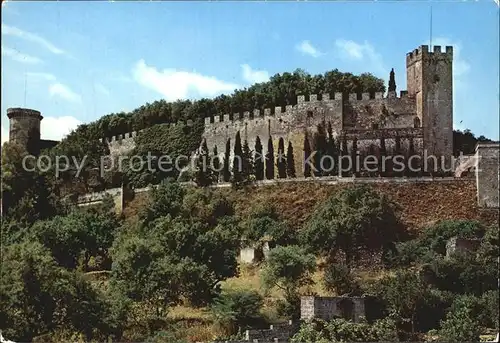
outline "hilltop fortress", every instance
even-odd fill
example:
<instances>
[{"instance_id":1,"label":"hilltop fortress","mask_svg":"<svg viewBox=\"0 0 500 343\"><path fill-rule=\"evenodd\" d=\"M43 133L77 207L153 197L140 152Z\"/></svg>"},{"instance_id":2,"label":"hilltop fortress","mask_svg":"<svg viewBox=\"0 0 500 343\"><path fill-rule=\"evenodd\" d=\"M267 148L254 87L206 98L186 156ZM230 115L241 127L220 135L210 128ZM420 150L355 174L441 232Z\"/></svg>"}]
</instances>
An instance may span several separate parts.
<instances>
[{"instance_id":1,"label":"hilltop fortress","mask_svg":"<svg viewBox=\"0 0 500 343\"><path fill-rule=\"evenodd\" d=\"M301 178L305 137L309 137L309 144L319 125L329 125L337 142L341 142L350 155L355 149L362 155L369 151L376 154L382 150L381 143L388 154L411 149L413 154L422 155L425 150L427 154L445 158L450 162L453 152L453 50L450 45L444 48L435 45L431 51L424 45L406 54L407 90L400 91L398 98L393 72L391 72L387 94L380 93L346 94L339 93L298 96L296 105L234 114L220 114L205 117L203 137L211 153L216 145L222 158L228 139L233 147L235 135L239 131L242 138L248 141L250 149L254 150L256 138L260 137L263 147L263 154L267 153L267 142L271 136L276 156L279 140L283 139L286 147L290 142L294 149L297 177ZM463 157L454 175L460 177L464 172L476 169L478 201L498 208L498 165L499 143L477 145L475 155ZM15 108L7 110L10 121L10 139L27 147L35 155L41 148L53 146L58 142L40 140L40 130L41 112L29 109ZM138 131L103 139L108 143L112 155L129 154L135 146L134 138L142 132ZM479 164L486 166L487 171L478 175ZM487 158L480 163L478 156Z\"/></svg>"},{"instance_id":2,"label":"hilltop fortress","mask_svg":"<svg viewBox=\"0 0 500 343\"><path fill-rule=\"evenodd\" d=\"M230 114L220 114L205 118L205 127L203 135L210 150L217 146L219 152L223 154L227 139L233 142L237 131L247 140L252 150L259 135L266 154L268 137L272 137L274 150L277 151L278 139L283 138L286 146L291 142L295 152L295 160L298 165L303 158L302 153L305 135L313 135L319 125L331 125L333 136L344 141L349 151L353 149L353 142L356 141L357 150L362 153L370 148L377 152L382 137L385 141L385 147L390 154L397 144L402 150L407 150L411 144L416 153L420 153L425 149L428 155L451 157L453 140L453 86L452 73L453 49L449 45L444 50L439 46L434 46L432 51L424 45L406 55L407 90L399 92L399 98L394 87L390 86L386 96L382 93L345 94L339 93L298 96L297 104L258 111ZM36 139L40 140L39 128L42 117L38 111L23 109L8 109L10 121L10 140L32 145ZM123 154L129 152L134 146L134 138L138 133L132 132L107 139L112 154Z\"/></svg>"}]
</instances>

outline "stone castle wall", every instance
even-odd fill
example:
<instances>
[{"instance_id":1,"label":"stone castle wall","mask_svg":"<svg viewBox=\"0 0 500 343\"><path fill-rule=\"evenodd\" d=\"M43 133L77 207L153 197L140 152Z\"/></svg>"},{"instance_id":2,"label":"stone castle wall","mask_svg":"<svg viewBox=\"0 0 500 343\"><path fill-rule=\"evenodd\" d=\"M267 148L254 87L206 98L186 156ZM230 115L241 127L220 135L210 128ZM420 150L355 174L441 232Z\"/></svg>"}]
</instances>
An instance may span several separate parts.
<instances>
[{"instance_id":1,"label":"stone castle wall","mask_svg":"<svg viewBox=\"0 0 500 343\"><path fill-rule=\"evenodd\" d=\"M216 146L221 158L224 154L227 140L230 139L232 160L236 133L240 132L242 141L247 140L251 150L255 150L256 138L260 138L264 154L268 153L268 138L272 138L275 157L277 156L279 140L284 139L285 153L290 142L294 150L295 168L298 176L302 172L304 156L304 140L307 133L311 150L315 150L312 143L318 125L331 125L333 136L338 139L345 134L348 152L352 153L353 140L356 139L358 148L362 155L370 149L378 154L380 146L380 138L384 136L387 153L393 153L396 137L400 138L401 148L405 151L409 149L411 139L417 153L421 151L423 146L423 133L415 113L415 100L407 97L405 92L401 92L401 98L391 94L384 99L383 93L368 94L370 93L344 95L336 92L332 98L329 94L317 95L310 95L307 101L305 96L298 96L297 104L258 111L220 115L205 118L205 127L203 135L211 154ZM130 153L135 146L134 139L141 131L106 138L112 156L118 156Z\"/></svg>"}]
</instances>

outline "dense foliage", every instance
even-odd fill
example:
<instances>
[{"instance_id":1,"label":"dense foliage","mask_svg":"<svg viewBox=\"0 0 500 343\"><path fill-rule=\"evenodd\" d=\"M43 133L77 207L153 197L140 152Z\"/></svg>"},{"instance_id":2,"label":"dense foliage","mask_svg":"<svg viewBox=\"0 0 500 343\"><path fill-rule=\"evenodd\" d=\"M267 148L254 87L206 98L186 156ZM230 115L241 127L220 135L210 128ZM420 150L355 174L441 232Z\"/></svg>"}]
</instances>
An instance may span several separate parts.
<instances>
[{"instance_id":1,"label":"dense foliage","mask_svg":"<svg viewBox=\"0 0 500 343\"><path fill-rule=\"evenodd\" d=\"M344 253L347 264L353 263L353 258L357 257L360 249L375 250L387 249L397 239L401 227L397 215L397 208L385 197L380 195L368 186L360 186L346 189L332 196L316 210L301 232L303 241L312 250L322 253L333 262L339 250Z\"/></svg>"},{"instance_id":2,"label":"dense foliage","mask_svg":"<svg viewBox=\"0 0 500 343\"><path fill-rule=\"evenodd\" d=\"M377 321L371 325L367 323L355 323L341 319L337 319L327 322L318 319L311 323L304 323L297 334L291 340L292 343L317 343L340 342L391 342L398 341L397 331L395 323L391 319L386 319Z\"/></svg>"},{"instance_id":3,"label":"dense foliage","mask_svg":"<svg viewBox=\"0 0 500 343\"><path fill-rule=\"evenodd\" d=\"M385 91L384 81L368 73L357 75L341 72L336 69L323 74L311 75L302 70L298 69L292 73L287 72L272 76L268 82L258 83L244 89L236 90L230 95L220 95L212 99L202 99L197 101L181 100L170 102L162 100L146 104L128 113L114 113L104 116L94 123L89 124L93 131L97 131L101 137L108 137L148 128L156 124L169 123L174 123L178 121L198 120L210 115L225 113L239 113L256 109L273 108L277 106L293 105L297 103L297 95L321 94L338 92L351 93L357 93L368 92L372 93ZM72 140L75 136L71 135L67 140Z\"/></svg>"}]
</instances>

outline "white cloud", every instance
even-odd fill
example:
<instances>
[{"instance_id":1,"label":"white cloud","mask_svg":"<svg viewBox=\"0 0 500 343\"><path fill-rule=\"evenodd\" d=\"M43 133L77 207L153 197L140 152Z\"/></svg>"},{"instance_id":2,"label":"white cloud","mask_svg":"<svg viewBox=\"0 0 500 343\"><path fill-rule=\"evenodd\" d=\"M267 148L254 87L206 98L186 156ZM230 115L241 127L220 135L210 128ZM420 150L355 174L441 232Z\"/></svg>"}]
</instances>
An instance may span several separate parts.
<instances>
[{"instance_id":1,"label":"white cloud","mask_svg":"<svg viewBox=\"0 0 500 343\"><path fill-rule=\"evenodd\" d=\"M79 120L74 117L70 116L65 116L61 117L45 117L41 122L41 134L43 139L54 140L61 140L64 136L68 135L71 131L77 128L77 126L81 124Z\"/></svg>"},{"instance_id":2,"label":"white cloud","mask_svg":"<svg viewBox=\"0 0 500 343\"><path fill-rule=\"evenodd\" d=\"M56 81L56 77L53 74L40 72L27 72L27 78L29 82L34 81Z\"/></svg>"},{"instance_id":3,"label":"white cloud","mask_svg":"<svg viewBox=\"0 0 500 343\"><path fill-rule=\"evenodd\" d=\"M65 54L65 51L57 47L49 41L42 37L36 34L25 31L18 28L6 25L2 23L1 27L2 29L2 34L17 37L29 41L33 42L45 48L54 54Z\"/></svg>"},{"instance_id":4,"label":"white cloud","mask_svg":"<svg viewBox=\"0 0 500 343\"><path fill-rule=\"evenodd\" d=\"M28 55L29 54L24 54L15 49L10 48L2 45L1 50L2 48L2 55L10 58L15 61L28 64L38 64L43 62L42 60L34 56Z\"/></svg>"},{"instance_id":5,"label":"white cloud","mask_svg":"<svg viewBox=\"0 0 500 343\"><path fill-rule=\"evenodd\" d=\"M110 94L109 90L103 85L99 83L96 83L95 86L95 90L100 93L106 96L109 96Z\"/></svg>"},{"instance_id":6,"label":"white cloud","mask_svg":"<svg viewBox=\"0 0 500 343\"><path fill-rule=\"evenodd\" d=\"M254 70L247 64L245 64L241 65L244 80L251 83L259 83L268 81L270 77L268 72L264 70Z\"/></svg>"},{"instance_id":7,"label":"white cloud","mask_svg":"<svg viewBox=\"0 0 500 343\"><path fill-rule=\"evenodd\" d=\"M322 53L316 48L307 40L305 40L296 46L296 49L304 54L309 55L316 58L322 55Z\"/></svg>"},{"instance_id":8,"label":"white cloud","mask_svg":"<svg viewBox=\"0 0 500 343\"><path fill-rule=\"evenodd\" d=\"M375 74L384 75L388 72L384 65L382 57L375 49L371 44L366 41L363 43L359 43L351 40L337 39L335 43L338 56L343 59L358 62L362 62L368 70L372 70Z\"/></svg>"},{"instance_id":9,"label":"white cloud","mask_svg":"<svg viewBox=\"0 0 500 343\"><path fill-rule=\"evenodd\" d=\"M210 97L225 93L232 92L234 89L239 88L239 85L219 80L217 78L203 75L193 72L179 71L175 69L170 69L158 70L154 67L146 65L145 61L141 59L132 69L133 76L136 82L143 86L159 93L163 95L167 101L174 101L178 99L183 99L195 96L203 96Z\"/></svg>"},{"instance_id":10,"label":"white cloud","mask_svg":"<svg viewBox=\"0 0 500 343\"><path fill-rule=\"evenodd\" d=\"M65 100L72 102L81 102L81 96L73 91L67 86L63 84L59 83L54 83L50 85L49 90L49 94L52 96L58 96L64 99Z\"/></svg>"}]
</instances>

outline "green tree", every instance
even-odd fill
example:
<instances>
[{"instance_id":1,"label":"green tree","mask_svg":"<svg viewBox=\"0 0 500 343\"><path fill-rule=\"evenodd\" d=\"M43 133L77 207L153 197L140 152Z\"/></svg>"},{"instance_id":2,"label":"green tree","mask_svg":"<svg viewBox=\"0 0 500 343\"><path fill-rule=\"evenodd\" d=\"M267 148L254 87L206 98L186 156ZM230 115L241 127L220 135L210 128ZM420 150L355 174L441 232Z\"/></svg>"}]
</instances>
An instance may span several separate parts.
<instances>
[{"instance_id":1,"label":"green tree","mask_svg":"<svg viewBox=\"0 0 500 343\"><path fill-rule=\"evenodd\" d=\"M286 166L286 171L287 175L291 178L295 178L296 176L295 165L293 147L291 141L290 141L287 149Z\"/></svg>"},{"instance_id":2,"label":"green tree","mask_svg":"<svg viewBox=\"0 0 500 343\"><path fill-rule=\"evenodd\" d=\"M344 265L335 264L331 264L324 270L324 283L325 289L331 292L335 291L337 295L342 295L347 294L358 295L360 288L353 275L350 268Z\"/></svg>"},{"instance_id":3,"label":"green tree","mask_svg":"<svg viewBox=\"0 0 500 343\"><path fill-rule=\"evenodd\" d=\"M440 341L453 342L476 342L480 341L479 337L480 333L480 325L477 314L478 314L477 308L478 304L474 298L468 297L461 297L454 302L446 318L441 324L441 328L439 332L439 337Z\"/></svg>"},{"instance_id":4,"label":"green tree","mask_svg":"<svg viewBox=\"0 0 500 343\"><path fill-rule=\"evenodd\" d=\"M174 217L178 216L182 211L182 205L184 197L186 193L185 191L179 183L168 180L157 187L153 187L150 191L147 205L142 208L139 214L139 217L143 222L145 226L157 218L163 216L170 215Z\"/></svg>"},{"instance_id":5,"label":"green tree","mask_svg":"<svg viewBox=\"0 0 500 343\"><path fill-rule=\"evenodd\" d=\"M264 178L264 160L263 149L261 141L259 137L259 136L256 137L255 148L255 172L256 180L263 180Z\"/></svg>"},{"instance_id":6,"label":"green tree","mask_svg":"<svg viewBox=\"0 0 500 343\"><path fill-rule=\"evenodd\" d=\"M271 250L262 273L262 278L263 286L267 289L271 289L275 286L284 292L286 298L290 298L297 293L298 287L312 283L311 276L315 269L316 264L314 255L308 254L301 248L297 246L290 245L288 246L279 246Z\"/></svg>"},{"instance_id":7,"label":"green tree","mask_svg":"<svg viewBox=\"0 0 500 343\"><path fill-rule=\"evenodd\" d=\"M400 320L404 323L410 323L411 332L415 332L416 317L418 308L424 304L426 299L429 295L429 288L416 271L409 270L397 271L395 275L386 277L380 281L379 296L385 301L388 307L390 315Z\"/></svg>"},{"instance_id":8,"label":"green tree","mask_svg":"<svg viewBox=\"0 0 500 343\"><path fill-rule=\"evenodd\" d=\"M260 310L263 305L263 298L257 291L243 290L230 290L223 293L216 298L213 305L210 308L211 313L216 323L221 327L225 329L227 334L232 335L245 329L262 321Z\"/></svg>"},{"instance_id":9,"label":"green tree","mask_svg":"<svg viewBox=\"0 0 500 343\"><path fill-rule=\"evenodd\" d=\"M52 332L57 328L63 328L84 334L86 340L97 339L103 340L114 331L106 321L111 315L101 295L77 275L58 266L48 250L38 243L27 241L19 244L13 244L3 248L1 275L0 320L0 328L5 336L18 341L30 341L36 336Z\"/></svg>"},{"instance_id":10,"label":"green tree","mask_svg":"<svg viewBox=\"0 0 500 343\"><path fill-rule=\"evenodd\" d=\"M108 260L108 250L111 246L114 238L114 233L119 224L118 220L114 214L108 212L100 213L94 210L87 211L75 210L64 216L57 216L49 220L36 222L25 234L25 238L31 241L37 241L41 243L51 251L54 258L61 266L72 269L79 267L86 271L89 267L89 262L92 257L104 260Z\"/></svg>"},{"instance_id":11,"label":"green tree","mask_svg":"<svg viewBox=\"0 0 500 343\"><path fill-rule=\"evenodd\" d=\"M268 143L267 154L266 152L265 158L266 164L265 162L266 167L265 171L266 175L266 179L270 180L274 178L275 174L274 169L274 150L272 138L273 137L269 136Z\"/></svg>"},{"instance_id":12,"label":"green tree","mask_svg":"<svg viewBox=\"0 0 500 343\"><path fill-rule=\"evenodd\" d=\"M323 169L321 163L322 160L327 153L327 136L325 130L325 126L324 128L325 122L317 125L317 131L314 135L313 142L314 150L316 153L314 156L314 166L316 170L314 171L315 176L323 176ZM329 163L323 163L325 167L329 167Z\"/></svg>"},{"instance_id":13,"label":"green tree","mask_svg":"<svg viewBox=\"0 0 500 343\"><path fill-rule=\"evenodd\" d=\"M332 126L330 121L329 120L327 129L328 139L326 151L326 156L329 156L333 162L331 163L333 164L327 164L327 169L331 171L327 174L333 176L337 176L338 174L338 162L339 154L337 150L337 146L335 140L333 136L333 131Z\"/></svg>"},{"instance_id":14,"label":"green tree","mask_svg":"<svg viewBox=\"0 0 500 343\"><path fill-rule=\"evenodd\" d=\"M204 141L200 147L196 162L196 169L194 177L194 180L198 186L205 187L211 185L213 181L212 171L210 167L209 154L207 145L206 140L202 140Z\"/></svg>"},{"instance_id":15,"label":"green tree","mask_svg":"<svg viewBox=\"0 0 500 343\"><path fill-rule=\"evenodd\" d=\"M244 143L243 147L242 164L242 179L244 184L248 184L254 180L255 169L255 165L253 157L253 152L251 151L247 140L245 140Z\"/></svg>"},{"instance_id":16,"label":"green tree","mask_svg":"<svg viewBox=\"0 0 500 343\"><path fill-rule=\"evenodd\" d=\"M234 147L233 168L232 167L233 175L232 181L234 185L239 185L242 183L243 163L243 150L242 148L240 132L238 131L236 134Z\"/></svg>"},{"instance_id":17,"label":"green tree","mask_svg":"<svg viewBox=\"0 0 500 343\"><path fill-rule=\"evenodd\" d=\"M307 131L304 135L304 145L303 149L304 153L304 161L303 165L304 167L304 177L306 178L311 176L311 168L310 164L306 162L309 158L311 154L311 148L310 146Z\"/></svg>"},{"instance_id":18,"label":"green tree","mask_svg":"<svg viewBox=\"0 0 500 343\"><path fill-rule=\"evenodd\" d=\"M278 148L278 157L276 165L278 170L278 178L282 179L287 177L287 162L284 149L284 140L282 137L279 139Z\"/></svg>"},{"instance_id":19,"label":"green tree","mask_svg":"<svg viewBox=\"0 0 500 343\"><path fill-rule=\"evenodd\" d=\"M223 181L225 182L229 182L231 178L230 165L230 140L229 138L226 142L226 147L224 159L223 164Z\"/></svg>"},{"instance_id":20,"label":"green tree","mask_svg":"<svg viewBox=\"0 0 500 343\"><path fill-rule=\"evenodd\" d=\"M291 339L291 343L307 343L348 342L391 342L398 341L396 324L392 319L388 319L377 320L371 325L365 322L356 323L342 319L335 319L329 322L317 319L312 322L307 322L302 324L298 332Z\"/></svg>"},{"instance_id":21,"label":"green tree","mask_svg":"<svg viewBox=\"0 0 500 343\"><path fill-rule=\"evenodd\" d=\"M394 92L396 91L396 87L395 76L394 70L392 67L389 78L388 91L390 92Z\"/></svg>"},{"instance_id":22,"label":"green tree","mask_svg":"<svg viewBox=\"0 0 500 343\"><path fill-rule=\"evenodd\" d=\"M352 157L349 155L347 143L347 139L345 135L342 136L342 137L340 153L341 157L341 162L340 167L342 168L341 173L341 177L346 177L350 175L352 171L353 168ZM351 160L351 163L349 163L349 160Z\"/></svg>"},{"instance_id":23,"label":"green tree","mask_svg":"<svg viewBox=\"0 0 500 343\"><path fill-rule=\"evenodd\" d=\"M59 192L53 177L49 174L40 172L37 167L34 158L30 158L27 152L19 145L14 143L6 142L2 148L2 211L3 221L8 220L13 220L19 223L27 224L31 224L38 219L48 218L62 211L63 209L58 199Z\"/></svg>"},{"instance_id":24,"label":"green tree","mask_svg":"<svg viewBox=\"0 0 500 343\"><path fill-rule=\"evenodd\" d=\"M310 248L327 256L333 264L336 253L340 250L344 252L347 264L350 265L358 253L358 249L364 248L370 251L382 250L397 239L400 225L397 215L397 209L386 196L379 194L367 185L348 188L332 196L314 212L304 228L302 234L302 239Z\"/></svg>"},{"instance_id":25,"label":"green tree","mask_svg":"<svg viewBox=\"0 0 500 343\"><path fill-rule=\"evenodd\" d=\"M352 174L356 176L359 176L359 171L361 166L358 164L358 160L359 152L357 142L357 138L355 137L352 142L351 158L352 164Z\"/></svg>"},{"instance_id":26,"label":"green tree","mask_svg":"<svg viewBox=\"0 0 500 343\"><path fill-rule=\"evenodd\" d=\"M218 183L219 182L220 174L220 162L217 149L217 146L214 146L213 153L213 158L211 167L213 167L213 179L215 183Z\"/></svg>"}]
</instances>

